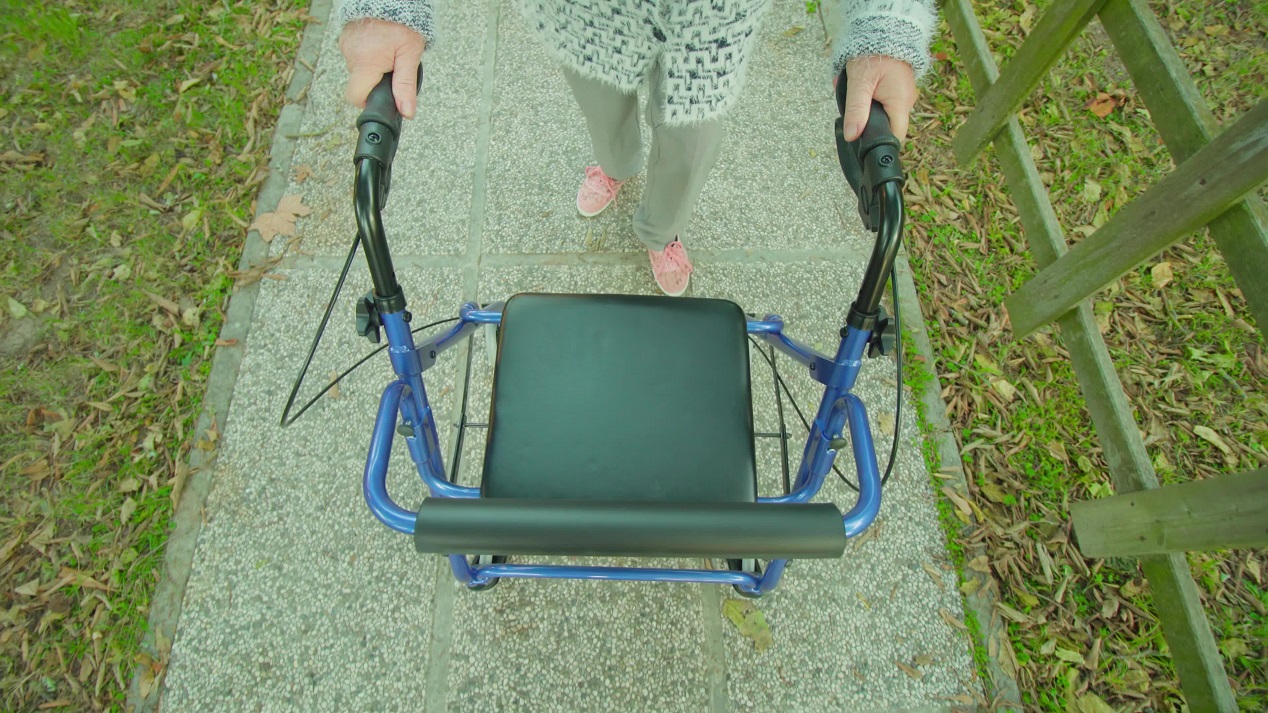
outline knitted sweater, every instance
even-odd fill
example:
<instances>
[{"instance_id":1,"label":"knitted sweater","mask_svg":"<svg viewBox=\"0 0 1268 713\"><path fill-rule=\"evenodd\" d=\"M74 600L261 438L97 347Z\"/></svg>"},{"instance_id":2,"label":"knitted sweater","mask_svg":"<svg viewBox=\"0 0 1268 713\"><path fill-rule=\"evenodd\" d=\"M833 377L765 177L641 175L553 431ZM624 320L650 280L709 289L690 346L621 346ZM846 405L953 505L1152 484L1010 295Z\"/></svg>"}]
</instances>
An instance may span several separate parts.
<instances>
[{"instance_id":1,"label":"knitted sweater","mask_svg":"<svg viewBox=\"0 0 1268 713\"><path fill-rule=\"evenodd\" d=\"M653 66L661 73L665 91L663 115L668 125L688 125L716 118L732 107L739 97L748 61L757 40L757 30L772 0L516 0L517 6L553 58L583 76L612 85L623 92L634 92ZM841 33L834 41L833 75L851 58L868 55L885 55L910 63L918 79L931 67L928 48L937 21L936 0L839 0ZM412 28L434 44L432 0L340 0L336 12L336 32L349 21L368 18L390 20Z\"/></svg>"}]
</instances>

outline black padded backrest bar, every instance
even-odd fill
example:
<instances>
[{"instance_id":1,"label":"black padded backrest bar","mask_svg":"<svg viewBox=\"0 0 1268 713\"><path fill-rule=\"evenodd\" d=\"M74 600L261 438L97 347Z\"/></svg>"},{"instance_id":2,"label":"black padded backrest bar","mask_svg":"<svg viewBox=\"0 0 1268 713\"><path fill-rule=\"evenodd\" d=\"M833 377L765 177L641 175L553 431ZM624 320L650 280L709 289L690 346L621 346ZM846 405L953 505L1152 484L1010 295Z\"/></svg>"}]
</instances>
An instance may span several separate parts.
<instances>
[{"instance_id":1,"label":"black padded backrest bar","mask_svg":"<svg viewBox=\"0 0 1268 713\"><path fill-rule=\"evenodd\" d=\"M416 549L421 552L451 554L544 555L663 557L798 558L833 558L841 556L846 541L841 513L833 504L802 504L619 502L566 500L476 499L426 498L419 510L415 534Z\"/></svg>"}]
</instances>

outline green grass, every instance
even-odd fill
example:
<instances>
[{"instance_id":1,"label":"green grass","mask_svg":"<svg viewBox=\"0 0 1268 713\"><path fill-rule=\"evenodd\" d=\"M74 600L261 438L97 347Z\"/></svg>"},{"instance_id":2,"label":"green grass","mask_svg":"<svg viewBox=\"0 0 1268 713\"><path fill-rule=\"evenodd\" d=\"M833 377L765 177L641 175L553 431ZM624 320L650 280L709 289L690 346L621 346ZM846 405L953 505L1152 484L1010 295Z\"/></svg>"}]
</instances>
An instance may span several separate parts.
<instances>
[{"instance_id":1,"label":"green grass","mask_svg":"<svg viewBox=\"0 0 1268 713\"><path fill-rule=\"evenodd\" d=\"M942 480L933 475L941 472L942 464L937 443L933 435L934 431L928 417L922 395L936 384L918 351L916 344L909 334L904 333L902 337L904 352L908 357L903 370L904 384L912 390L907 402L915 409L917 426L924 437L921 441L922 455L930 475L931 487L936 491L942 487ZM946 498L937 498L936 503L939 522L946 537L946 547L949 559L957 575L957 586L963 585L965 580L965 547L962 541L965 525L956 517L953 505ZM990 682L989 657L986 645L986 637L975 611L964 606L965 624L969 630L971 650L979 678L985 682Z\"/></svg>"},{"instance_id":2,"label":"green grass","mask_svg":"<svg viewBox=\"0 0 1268 713\"><path fill-rule=\"evenodd\" d=\"M7 32L0 37L0 131L22 160L0 164L0 192L5 203L0 244L0 395L0 478L0 547L12 545L0 576L0 709L32 710L42 705L120 710L145 635L150 597L159 574L178 471L198 435L193 431L244 234L265 162L270 127L285 89L281 82L303 28L303 6L294 2L185 2L72 2L55 4L2 3Z\"/></svg>"}]
</instances>

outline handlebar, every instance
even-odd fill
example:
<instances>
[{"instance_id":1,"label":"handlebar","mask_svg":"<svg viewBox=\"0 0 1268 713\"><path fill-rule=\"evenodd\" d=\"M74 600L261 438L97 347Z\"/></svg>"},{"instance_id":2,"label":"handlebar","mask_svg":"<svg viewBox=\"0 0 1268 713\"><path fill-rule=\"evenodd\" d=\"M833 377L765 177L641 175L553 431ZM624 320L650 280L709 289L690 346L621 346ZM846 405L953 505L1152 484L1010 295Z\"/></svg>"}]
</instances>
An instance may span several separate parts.
<instances>
[{"instance_id":1,"label":"handlebar","mask_svg":"<svg viewBox=\"0 0 1268 713\"><path fill-rule=\"evenodd\" d=\"M395 157L402 128L402 118L397 108L392 90L393 72L387 72L367 97L366 106L357 119L358 139L354 156L355 175L354 202L360 240L365 252L374 288L373 292L377 310L382 315L405 310L405 299L395 275L381 217L381 211L386 202L390 187L392 163ZM420 63L417 75L416 91L421 87L422 67Z\"/></svg>"},{"instance_id":2,"label":"handlebar","mask_svg":"<svg viewBox=\"0 0 1268 713\"><path fill-rule=\"evenodd\" d=\"M368 158L375 160L384 168L386 178L383 188L385 200L389 182L391 166L395 156L402 128L402 118L396 105L392 89L393 72L387 72L366 98L366 106L355 121L360 133L353 162L360 165L361 159ZM420 62L416 77L416 93L421 87L423 70Z\"/></svg>"},{"instance_id":3,"label":"handlebar","mask_svg":"<svg viewBox=\"0 0 1268 713\"><path fill-rule=\"evenodd\" d=\"M899 155L900 143L892 132L889 117L880 103L873 99L864 129L855 141L846 141L843 132L844 116L848 82L846 72L843 68L836 87L836 102L841 116L836 119L835 130L838 158L844 175L858 201L858 213L866 229L877 234L877 240L856 301L851 306L848 323L852 328L871 330L875 324L885 283L891 272L901 240L904 214L901 188L905 179Z\"/></svg>"}]
</instances>

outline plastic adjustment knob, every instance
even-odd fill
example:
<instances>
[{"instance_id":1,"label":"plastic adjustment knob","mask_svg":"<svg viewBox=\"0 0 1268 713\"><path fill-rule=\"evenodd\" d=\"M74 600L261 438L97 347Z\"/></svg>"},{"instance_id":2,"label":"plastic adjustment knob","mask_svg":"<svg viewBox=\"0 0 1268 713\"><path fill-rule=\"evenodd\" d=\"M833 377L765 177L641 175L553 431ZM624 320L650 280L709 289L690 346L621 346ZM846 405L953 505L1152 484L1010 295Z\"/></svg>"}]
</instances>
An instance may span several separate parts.
<instances>
[{"instance_id":1,"label":"plastic adjustment knob","mask_svg":"<svg viewBox=\"0 0 1268 713\"><path fill-rule=\"evenodd\" d=\"M867 354L869 358L875 358L881 356L887 356L894 353L896 347L897 333L894 322L889 316L883 307L878 307L879 313L871 337L869 338Z\"/></svg>"},{"instance_id":2,"label":"plastic adjustment knob","mask_svg":"<svg viewBox=\"0 0 1268 713\"><path fill-rule=\"evenodd\" d=\"M359 336L365 337L374 344L378 344L382 341L380 331L382 324L373 296L368 294L357 301L356 312L356 328Z\"/></svg>"}]
</instances>

